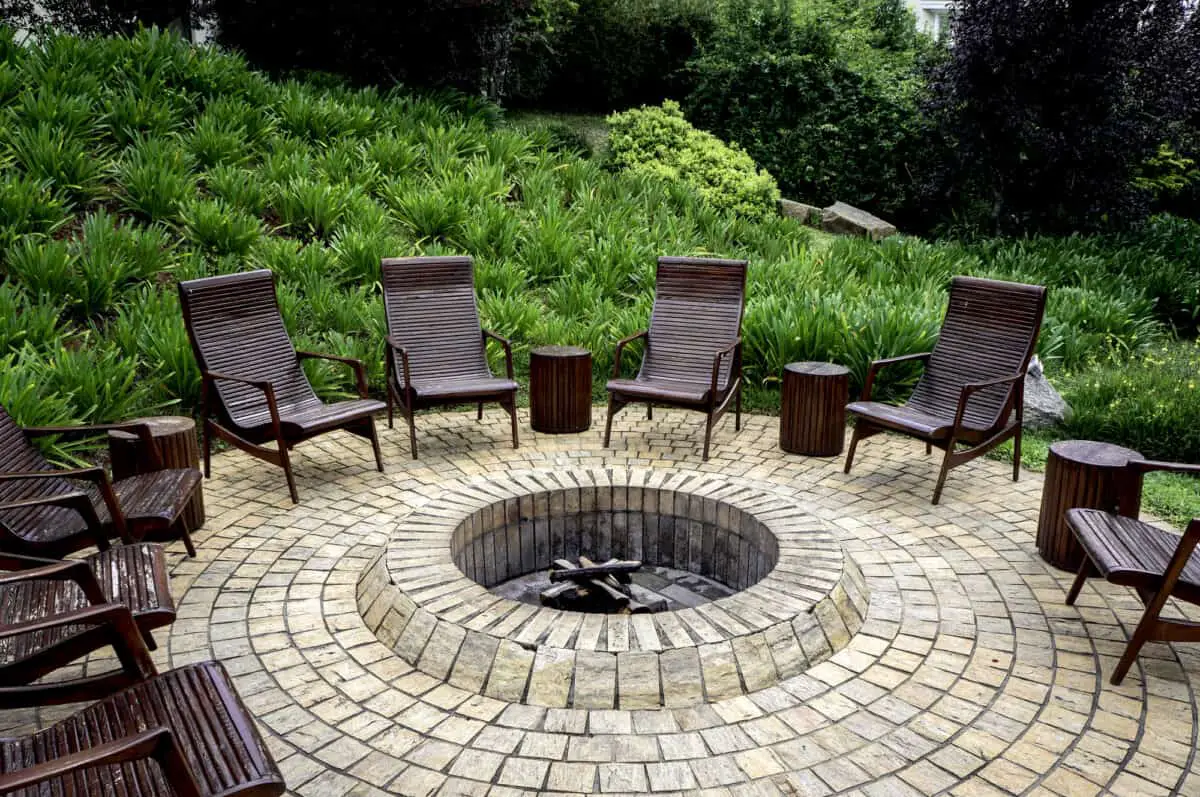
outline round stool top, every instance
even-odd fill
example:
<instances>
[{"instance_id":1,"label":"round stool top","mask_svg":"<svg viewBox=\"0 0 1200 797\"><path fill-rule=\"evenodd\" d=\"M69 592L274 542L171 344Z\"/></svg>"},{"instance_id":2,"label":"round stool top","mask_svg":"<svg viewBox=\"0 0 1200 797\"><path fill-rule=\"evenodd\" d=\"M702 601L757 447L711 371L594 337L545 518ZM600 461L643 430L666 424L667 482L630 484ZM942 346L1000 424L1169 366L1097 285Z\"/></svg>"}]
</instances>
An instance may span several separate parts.
<instances>
[{"instance_id":1,"label":"round stool top","mask_svg":"<svg viewBox=\"0 0 1200 797\"><path fill-rule=\"evenodd\" d=\"M848 376L850 372L847 367L833 363L823 362L795 362L786 365L784 370L792 373L816 376Z\"/></svg>"},{"instance_id":2,"label":"round stool top","mask_svg":"<svg viewBox=\"0 0 1200 797\"><path fill-rule=\"evenodd\" d=\"M181 416L155 416L151 417L130 419L128 423L139 423L148 425L152 436L156 437L189 431L195 429L195 422L191 417ZM137 439L137 435L134 431L110 430L109 434L124 439Z\"/></svg>"},{"instance_id":3,"label":"round stool top","mask_svg":"<svg viewBox=\"0 0 1200 797\"><path fill-rule=\"evenodd\" d=\"M1110 468L1122 468L1132 459L1141 459L1141 454L1137 451L1112 444L1093 441L1070 440L1053 443L1049 450L1058 458L1085 465Z\"/></svg>"},{"instance_id":4,"label":"round stool top","mask_svg":"<svg viewBox=\"0 0 1200 797\"><path fill-rule=\"evenodd\" d=\"M531 355L542 357L559 358L566 358L590 356L590 351L584 348L575 346L559 345L546 345L537 347L531 350Z\"/></svg>"}]
</instances>

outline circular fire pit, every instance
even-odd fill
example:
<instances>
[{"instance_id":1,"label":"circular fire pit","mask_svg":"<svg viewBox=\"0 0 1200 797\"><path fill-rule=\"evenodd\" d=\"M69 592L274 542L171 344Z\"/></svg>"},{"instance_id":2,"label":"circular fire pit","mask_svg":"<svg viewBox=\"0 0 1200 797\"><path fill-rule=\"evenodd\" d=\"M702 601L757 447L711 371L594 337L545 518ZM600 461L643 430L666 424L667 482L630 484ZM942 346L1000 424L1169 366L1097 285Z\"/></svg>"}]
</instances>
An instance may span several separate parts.
<instances>
[{"instance_id":1,"label":"circular fire pit","mask_svg":"<svg viewBox=\"0 0 1200 797\"><path fill-rule=\"evenodd\" d=\"M553 707L644 708L693 705L756 691L796 674L844 646L861 625L867 602L865 580L829 531L804 511L799 496L779 486L690 472L584 470L517 473L500 478L453 482L399 525L388 547L363 574L358 586L358 604L369 628L404 660L428 676L499 699ZM643 571L663 580L720 586L728 596L709 590L705 600L677 610L633 614L626 604L607 614L570 611L504 598L506 585L551 570L610 562L643 562ZM653 583L686 604L689 597Z\"/></svg>"}]
</instances>

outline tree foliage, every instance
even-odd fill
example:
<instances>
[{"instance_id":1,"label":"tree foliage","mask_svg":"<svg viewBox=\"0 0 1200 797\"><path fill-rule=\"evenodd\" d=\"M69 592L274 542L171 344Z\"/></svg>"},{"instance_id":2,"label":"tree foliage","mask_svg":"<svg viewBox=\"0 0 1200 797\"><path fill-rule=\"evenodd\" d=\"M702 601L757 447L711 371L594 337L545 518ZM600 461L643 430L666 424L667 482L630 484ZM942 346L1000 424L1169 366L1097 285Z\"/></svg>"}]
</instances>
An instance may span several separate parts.
<instances>
[{"instance_id":1,"label":"tree foliage","mask_svg":"<svg viewBox=\"0 0 1200 797\"><path fill-rule=\"evenodd\" d=\"M414 85L448 86L500 98L508 81L512 46L527 21L535 18L545 0L413 0L397 3L381 3L374 0L213 0L221 42L244 52L251 63L274 71L300 69L335 72L361 82L380 83L399 81Z\"/></svg>"},{"instance_id":2,"label":"tree foliage","mask_svg":"<svg viewBox=\"0 0 1200 797\"><path fill-rule=\"evenodd\" d=\"M932 205L988 232L1069 232L1141 222L1151 210L1152 191L1138 178L1166 141L1173 152L1193 142L1200 91L1200 16L1189 11L1189 0L959 0L952 22L952 44L946 58L932 70L926 112L939 129L944 148L930 164L925 196Z\"/></svg>"},{"instance_id":3,"label":"tree foliage","mask_svg":"<svg viewBox=\"0 0 1200 797\"><path fill-rule=\"evenodd\" d=\"M847 29L796 12L790 0L728 0L718 33L691 64L693 88L686 101L687 117L698 126L744 147L759 164L773 174L787 196L825 205L838 199L891 215L904 204L912 186L907 164L920 139L911 89L917 81L904 85L903 75L915 73L915 53L878 50L873 68L864 60L856 70L843 50ZM862 44L860 55L888 43L891 17L882 15L883 31L858 30L853 37ZM882 52L892 52L894 68L882 71ZM828 5L850 5L849 0L829 0Z\"/></svg>"}]
</instances>

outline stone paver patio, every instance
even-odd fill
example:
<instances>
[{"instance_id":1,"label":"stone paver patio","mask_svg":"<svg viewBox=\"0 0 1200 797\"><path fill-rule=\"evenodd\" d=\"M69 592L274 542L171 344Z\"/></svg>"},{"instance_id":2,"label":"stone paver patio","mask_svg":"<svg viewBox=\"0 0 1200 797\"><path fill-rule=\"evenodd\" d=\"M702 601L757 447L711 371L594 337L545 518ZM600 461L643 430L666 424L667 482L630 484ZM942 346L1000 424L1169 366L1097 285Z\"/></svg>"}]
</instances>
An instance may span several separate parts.
<instances>
[{"instance_id":1,"label":"stone paver patio","mask_svg":"<svg viewBox=\"0 0 1200 797\"><path fill-rule=\"evenodd\" d=\"M602 449L597 425L583 435L538 436L523 425L519 451L506 444L507 417L496 411L477 423L472 412L426 415L419 422L423 459L412 461L401 429L383 432L386 474L375 473L365 442L341 433L299 447L295 459L302 503L292 506L281 473L236 451L217 456L206 492L208 523L197 535L198 559L170 550L179 620L161 637L156 659L162 669L212 657L224 662L261 726L294 794L305 796L552 793L970 795L1200 794L1200 768L1196 761L1198 647L1149 643L1121 688L1106 681L1141 610L1133 593L1092 580L1074 608L1062 603L1071 576L1043 564L1033 545L1042 478L1028 472L1014 485L1004 464L981 459L952 472L941 506L928 503L938 463L917 441L883 436L864 442L852 476L841 474L842 461L785 455L777 447L777 419L750 416L737 434L730 419L718 426L709 463L699 461L699 415L661 410L652 423L633 410L618 418L612 449ZM438 637L436 655L422 662L435 628L423 631L387 625L370 606L387 585L387 550L402 529L444 496L446 485L591 473L593 480L670 479L685 470L710 483L735 482L790 499L815 531L837 537L868 597L861 619L824 632L833 649L797 668L779 646L731 651L737 681L718 671L731 688L673 705L667 669L654 701L634 688L643 678L607 681L578 664L572 688L589 698L556 706L560 692L532 695L532 678L522 688L454 678L457 661L474 662L451 628ZM508 614L506 635L544 641L556 626L532 606L526 615ZM6 731L49 721L66 709L0 713Z\"/></svg>"}]
</instances>

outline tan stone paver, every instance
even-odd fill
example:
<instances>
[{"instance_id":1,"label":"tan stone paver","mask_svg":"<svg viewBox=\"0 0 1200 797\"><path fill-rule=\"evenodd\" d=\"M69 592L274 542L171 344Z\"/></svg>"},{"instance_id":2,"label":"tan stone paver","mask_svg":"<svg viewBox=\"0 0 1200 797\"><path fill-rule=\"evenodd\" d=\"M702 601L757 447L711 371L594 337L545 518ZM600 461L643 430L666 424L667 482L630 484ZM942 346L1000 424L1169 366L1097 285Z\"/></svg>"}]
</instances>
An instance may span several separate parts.
<instances>
[{"instance_id":1,"label":"tan stone paver","mask_svg":"<svg viewBox=\"0 0 1200 797\"><path fill-rule=\"evenodd\" d=\"M928 503L938 463L917 442L880 435L863 443L852 475L841 474L842 460L786 456L777 447L777 419L750 416L737 434L730 418L718 426L710 462L699 460L700 415L659 410L653 422L630 410L617 419L612 448L600 447L601 410L584 435L544 436L523 427L521 449L507 446L507 418L498 412L433 414L421 418L422 459L411 460L402 430L383 431L386 474L375 473L364 441L340 433L302 446L293 454L303 502L293 507L279 472L237 452L218 454L206 493L208 523L195 535L200 554L193 561L171 548L172 582L180 619L161 634L156 660L164 668L211 657L224 660L296 795L604 793L705 794L1197 794L1197 681L1200 646L1148 645L1122 687L1107 682L1141 606L1129 592L1092 581L1074 608L1062 603L1072 576L1042 564L1033 545L1042 479L1028 472L1014 485L1004 464L980 459L952 472L941 506ZM549 472L563 486L585 476L611 489L635 471L651 487L671 486L691 473L714 484L750 484L780 496L836 540L862 578L837 585L851 595L819 605L813 623L796 629L771 617L772 602L745 597L730 611L681 612L650 627L644 621L609 624L594 616L534 620L455 582L450 550L425 533L420 514L451 484L478 485L480 505L519 496L481 478L528 480ZM390 576L380 559L394 545L406 545L413 570L400 586L413 600L375 599ZM58 707L0 713L0 728L21 733L71 710ZM616 509L634 505L631 488L610 493ZM838 609L864 604L865 617ZM572 649L573 662L551 651Z\"/></svg>"}]
</instances>

